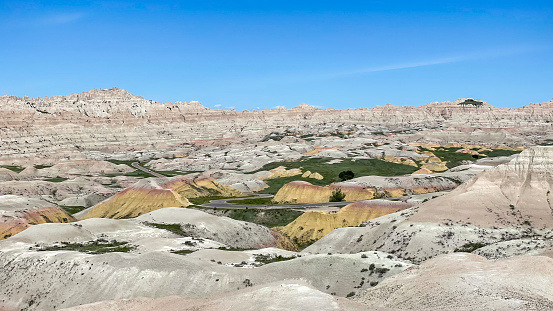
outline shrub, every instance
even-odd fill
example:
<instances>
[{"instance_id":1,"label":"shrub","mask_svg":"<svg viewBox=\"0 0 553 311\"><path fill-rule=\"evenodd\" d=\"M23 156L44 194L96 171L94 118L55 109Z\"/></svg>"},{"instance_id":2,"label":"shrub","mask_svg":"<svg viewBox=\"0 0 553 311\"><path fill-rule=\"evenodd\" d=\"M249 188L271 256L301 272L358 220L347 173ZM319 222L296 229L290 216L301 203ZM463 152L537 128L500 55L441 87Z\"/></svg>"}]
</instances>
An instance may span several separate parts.
<instances>
[{"instance_id":1,"label":"shrub","mask_svg":"<svg viewBox=\"0 0 553 311\"><path fill-rule=\"evenodd\" d=\"M346 195L342 192L340 188L338 188L334 190L329 198L329 201L332 202L340 202L344 200Z\"/></svg>"},{"instance_id":2,"label":"shrub","mask_svg":"<svg viewBox=\"0 0 553 311\"><path fill-rule=\"evenodd\" d=\"M339 173L339 178L343 181L351 179L355 178L354 177L354 173L350 170L346 171L343 171Z\"/></svg>"}]
</instances>

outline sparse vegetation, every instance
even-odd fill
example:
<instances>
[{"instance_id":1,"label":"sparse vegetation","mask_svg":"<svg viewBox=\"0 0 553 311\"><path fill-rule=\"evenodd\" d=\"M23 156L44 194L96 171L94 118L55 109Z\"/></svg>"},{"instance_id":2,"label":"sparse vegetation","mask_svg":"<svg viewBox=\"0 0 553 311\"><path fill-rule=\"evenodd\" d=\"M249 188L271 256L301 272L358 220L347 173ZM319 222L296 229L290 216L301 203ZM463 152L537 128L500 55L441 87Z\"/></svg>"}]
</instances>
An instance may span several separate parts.
<instances>
[{"instance_id":1,"label":"sparse vegetation","mask_svg":"<svg viewBox=\"0 0 553 311\"><path fill-rule=\"evenodd\" d=\"M471 253L476 250L485 246L487 245L479 242L474 243L470 242L472 243L467 243L462 246L461 247L454 250L454 252L464 252Z\"/></svg>"},{"instance_id":2,"label":"sparse vegetation","mask_svg":"<svg viewBox=\"0 0 553 311\"><path fill-rule=\"evenodd\" d=\"M187 255L196 251L197 250L192 250L184 249L182 250L172 250L171 253L172 253L180 255Z\"/></svg>"},{"instance_id":3,"label":"sparse vegetation","mask_svg":"<svg viewBox=\"0 0 553 311\"><path fill-rule=\"evenodd\" d=\"M65 177L56 176L58 177L44 179L44 181L52 182L57 183L62 182L68 180L68 178L63 178Z\"/></svg>"},{"instance_id":4,"label":"sparse vegetation","mask_svg":"<svg viewBox=\"0 0 553 311\"><path fill-rule=\"evenodd\" d=\"M146 222L143 224L156 228L166 230L178 235L183 236L189 236L189 234L183 230L180 224L168 224L156 223Z\"/></svg>"},{"instance_id":5,"label":"sparse vegetation","mask_svg":"<svg viewBox=\"0 0 553 311\"><path fill-rule=\"evenodd\" d=\"M79 243L61 242L61 245L48 246L37 249L39 251L58 251L62 250L77 251L90 254L100 254L114 252L129 252L135 249L135 246L128 244L128 242L121 242L114 240L109 241L104 239L100 239L85 243Z\"/></svg>"},{"instance_id":6,"label":"sparse vegetation","mask_svg":"<svg viewBox=\"0 0 553 311\"><path fill-rule=\"evenodd\" d=\"M21 166L9 165L0 165L0 168L5 168L14 172L19 173L25 169L25 168Z\"/></svg>"},{"instance_id":7,"label":"sparse vegetation","mask_svg":"<svg viewBox=\"0 0 553 311\"><path fill-rule=\"evenodd\" d=\"M231 247L221 247L217 248L220 250L231 251L240 251L253 250L251 249L243 248Z\"/></svg>"},{"instance_id":8,"label":"sparse vegetation","mask_svg":"<svg viewBox=\"0 0 553 311\"><path fill-rule=\"evenodd\" d=\"M301 250L305 249L306 248L316 242L316 240L314 240L300 241L297 237L293 237L293 243ZM327 254L330 255L331 255L331 253Z\"/></svg>"},{"instance_id":9,"label":"sparse vegetation","mask_svg":"<svg viewBox=\"0 0 553 311\"><path fill-rule=\"evenodd\" d=\"M296 258L294 257L284 257L280 255L275 256L260 254L256 254L255 256L255 260L260 263L263 264L267 264L277 262L285 261L290 260Z\"/></svg>"},{"instance_id":10,"label":"sparse vegetation","mask_svg":"<svg viewBox=\"0 0 553 311\"><path fill-rule=\"evenodd\" d=\"M70 214L74 214L79 212L87 208L83 206L59 206L68 213Z\"/></svg>"}]
</instances>

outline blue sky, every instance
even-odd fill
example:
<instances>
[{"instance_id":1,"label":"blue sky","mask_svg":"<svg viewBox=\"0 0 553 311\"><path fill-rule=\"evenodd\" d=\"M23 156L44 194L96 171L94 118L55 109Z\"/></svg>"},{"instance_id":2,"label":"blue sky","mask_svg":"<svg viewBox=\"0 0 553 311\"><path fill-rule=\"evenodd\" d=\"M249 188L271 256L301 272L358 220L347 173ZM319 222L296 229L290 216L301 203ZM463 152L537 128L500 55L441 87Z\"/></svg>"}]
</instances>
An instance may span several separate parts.
<instances>
[{"instance_id":1,"label":"blue sky","mask_svg":"<svg viewBox=\"0 0 553 311\"><path fill-rule=\"evenodd\" d=\"M145 98L163 102L198 100L210 108L261 109L279 106L292 107L304 102L319 107L345 108L368 107L389 103L397 105L422 105L430 102L469 97L482 99L497 107L517 107L533 102L543 102L553 99L553 1L300 1L140 1L78 1L0 1L0 93L21 96L53 96L85 91L94 88L120 87Z\"/></svg>"}]
</instances>

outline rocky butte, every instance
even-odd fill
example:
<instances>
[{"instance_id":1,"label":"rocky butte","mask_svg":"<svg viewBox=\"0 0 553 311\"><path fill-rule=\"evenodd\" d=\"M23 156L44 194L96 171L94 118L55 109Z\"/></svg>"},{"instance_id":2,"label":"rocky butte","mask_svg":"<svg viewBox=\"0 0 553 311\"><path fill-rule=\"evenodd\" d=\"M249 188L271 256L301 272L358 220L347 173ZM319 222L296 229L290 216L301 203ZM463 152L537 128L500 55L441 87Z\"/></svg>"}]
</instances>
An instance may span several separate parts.
<instances>
[{"instance_id":1,"label":"rocky butte","mask_svg":"<svg viewBox=\"0 0 553 311\"><path fill-rule=\"evenodd\" d=\"M114 87L63 96L37 98L0 96L0 311L9 310L477 310L553 310L553 113L553 101L516 108L497 108L479 100L467 99L409 107L386 106L364 109L318 109L305 104L289 109L251 111L211 110L196 102L159 103Z\"/></svg>"}]
</instances>

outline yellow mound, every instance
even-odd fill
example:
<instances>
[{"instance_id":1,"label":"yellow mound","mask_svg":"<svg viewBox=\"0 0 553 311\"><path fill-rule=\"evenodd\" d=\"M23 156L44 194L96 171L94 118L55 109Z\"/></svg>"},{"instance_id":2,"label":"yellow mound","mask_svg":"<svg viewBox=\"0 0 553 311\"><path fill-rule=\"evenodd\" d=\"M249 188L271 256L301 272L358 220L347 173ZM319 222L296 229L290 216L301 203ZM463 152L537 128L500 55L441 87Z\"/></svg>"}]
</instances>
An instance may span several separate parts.
<instances>
[{"instance_id":1,"label":"yellow mound","mask_svg":"<svg viewBox=\"0 0 553 311\"><path fill-rule=\"evenodd\" d=\"M294 176L303 174L301 173L303 172L299 169L292 169L288 170L287 168L283 166L279 166L279 167L273 169L268 172L270 172L268 175L259 177L261 180L288 177Z\"/></svg>"},{"instance_id":2,"label":"yellow mound","mask_svg":"<svg viewBox=\"0 0 553 311\"><path fill-rule=\"evenodd\" d=\"M357 202L347 205L336 213L328 213L316 211L310 211L303 214L291 223L284 227L273 228L281 232L300 245L314 242L320 239L335 229L345 227L357 226L363 222L411 207L408 203L379 200L363 201Z\"/></svg>"},{"instance_id":3,"label":"yellow mound","mask_svg":"<svg viewBox=\"0 0 553 311\"><path fill-rule=\"evenodd\" d=\"M223 186L210 178L197 179L193 179L186 177L177 177L169 179L159 179L151 178L140 182L93 207L82 219L95 218L132 218L159 209L169 207L185 207L191 205L187 198L191 198L213 196L224 196L228 197L237 196L244 196L241 192L232 188Z\"/></svg>"},{"instance_id":4,"label":"yellow mound","mask_svg":"<svg viewBox=\"0 0 553 311\"><path fill-rule=\"evenodd\" d=\"M423 174L432 174L433 172L427 168L422 168L412 173L412 175Z\"/></svg>"},{"instance_id":5,"label":"yellow mound","mask_svg":"<svg viewBox=\"0 0 553 311\"><path fill-rule=\"evenodd\" d=\"M60 208L55 206L49 207L42 207L21 211L15 212L14 215L0 217L0 240L5 239L18 233L26 229L32 225L46 223L65 223L77 221L77 220Z\"/></svg>"},{"instance_id":6,"label":"yellow mound","mask_svg":"<svg viewBox=\"0 0 553 311\"><path fill-rule=\"evenodd\" d=\"M384 156L383 160L387 162L402 164L411 166L418 167L418 166L412 159L404 157L385 156Z\"/></svg>"},{"instance_id":7,"label":"yellow mound","mask_svg":"<svg viewBox=\"0 0 553 311\"><path fill-rule=\"evenodd\" d=\"M332 185L323 187L314 185L308 182L300 181L293 181L283 186L277 193L273 199L274 201L282 203L286 202L295 203L316 203L329 202L329 198L336 187ZM340 187L342 191L346 196L344 201L349 201L373 199L377 195L377 191L373 188L368 188L355 185L350 186L342 186Z\"/></svg>"}]
</instances>

